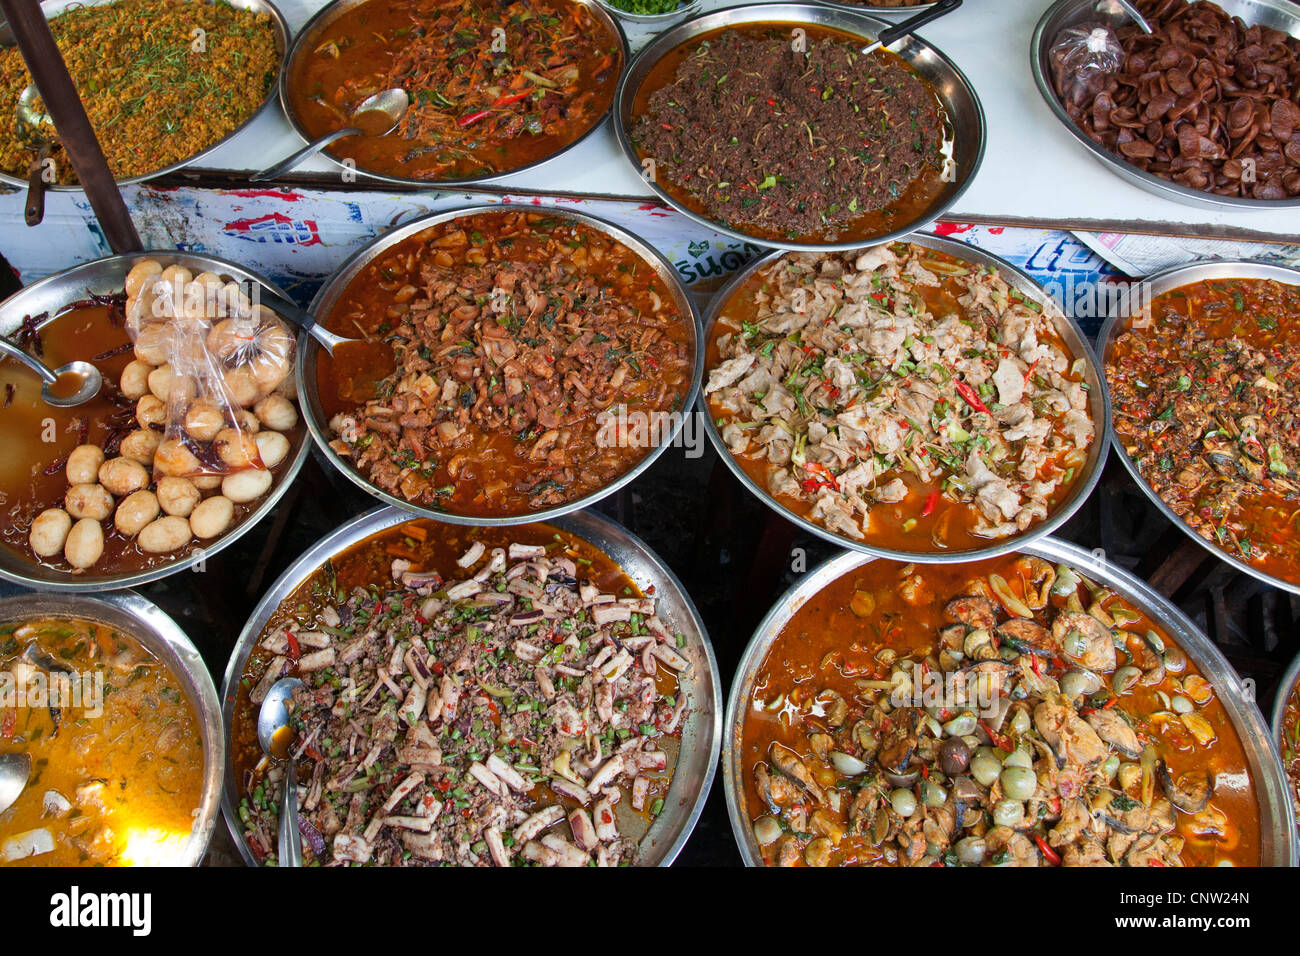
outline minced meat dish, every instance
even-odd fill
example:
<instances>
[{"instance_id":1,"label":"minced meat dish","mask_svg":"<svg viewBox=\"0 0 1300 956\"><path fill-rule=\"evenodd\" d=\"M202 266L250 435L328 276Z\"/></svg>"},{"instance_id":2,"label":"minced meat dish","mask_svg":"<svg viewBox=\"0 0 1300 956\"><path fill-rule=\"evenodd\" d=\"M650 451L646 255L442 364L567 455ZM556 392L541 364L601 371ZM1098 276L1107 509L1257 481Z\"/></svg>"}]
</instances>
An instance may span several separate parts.
<instances>
[{"instance_id":1,"label":"minced meat dish","mask_svg":"<svg viewBox=\"0 0 1300 956\"><path fill-rule=\"evenodd\" d=\"M872 235L890 231L888 210L905 202L912 187L929 195L943 168L944 114L934 90L898 56L885 50L862 57L862 41L833 31L809 29L801 44L785 25L765 24L756 29L732 28L709 34L666 62L677 66L649 96L630 133L642 157L654 160L654 177L683 189L708 218L767 237L791 239L816 238L832 241L874 213L881 224ZM652 75L642 89L651 88L657 79Z\"/></svg>"}]
</instances>

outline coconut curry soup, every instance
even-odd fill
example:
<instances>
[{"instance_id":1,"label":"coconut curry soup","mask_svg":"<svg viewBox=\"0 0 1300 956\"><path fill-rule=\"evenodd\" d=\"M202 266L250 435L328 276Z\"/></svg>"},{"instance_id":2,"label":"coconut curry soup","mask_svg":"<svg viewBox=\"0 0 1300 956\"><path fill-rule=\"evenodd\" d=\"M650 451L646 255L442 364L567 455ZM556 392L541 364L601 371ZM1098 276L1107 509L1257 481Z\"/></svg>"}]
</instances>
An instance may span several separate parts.
<instances>
[{"instance_id":1,"label":"coconut curry soup","mask_svg":"<svg viewBox=\"0 0 1300 956\"><path fill-rule=\"evenodd\" d=\"M0 865L79 866L176 864L185 855L202 798L206 758L199 724L182 682L136 638L104 624L79 619L30 619L0 624L0 754L27 754L32 760L28 785L14 805L0 814Z\"/></svg>"},{"instance_id":2,"label":"coconut curry soup","mask_svg":"<svg viewBox=\"0 0 1300 956\"><path fill-rule=\"evenodd\" d=\"M745 806L765 863L777 865L870 865L1159 866L1258 865L1261 858L1260 813L1245 753L1217 692L1156 622L1119 595L1066 567L1023 554L963 565L919 566L878 559L852 570L814 595L796 612L770 648L745 699L741 757Z\"/></svg>"}]
</instances>

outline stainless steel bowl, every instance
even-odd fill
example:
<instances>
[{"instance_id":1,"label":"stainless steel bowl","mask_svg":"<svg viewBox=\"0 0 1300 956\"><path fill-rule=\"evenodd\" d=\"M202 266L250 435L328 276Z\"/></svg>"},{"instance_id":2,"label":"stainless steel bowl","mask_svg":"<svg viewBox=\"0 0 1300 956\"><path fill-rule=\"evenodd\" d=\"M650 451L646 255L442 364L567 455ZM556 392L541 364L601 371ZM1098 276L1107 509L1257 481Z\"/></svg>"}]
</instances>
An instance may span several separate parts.
<instances>
[{"instance_id":1,"label":"stainless steel bowl","mask_svg":"<svg viewBox=\"0 0 1300 956\"><path fill-rule=\"evenodd\" d=\"M548 523L593 545L610 557L644 591L652 587L661 620L687 640L681 651L692 665L681 677L682 688L691 696L692 706L682 726L680 750L664 808L640 840L640 862L644 865L669 866L683 847L702 812L712 782L721 745L722 718L720 676L706 629L688 593L668 566L636 536L597 512L581 512L560 517ZM352 520L319 540L281 575L252 612L234 648L223 680L222 713L226 739L230 742L239 685L250 654L276 608L327 561L378 533L412 520L412 515L395 508L377 508ZM240 797L233 765L233 742L228 750L222 806L230 833L247 865L258 865L243 837L237 810Z\"/></svg>"},{"instance_id":2,"label":"stainless steel bowl","mask_svg":"<svg viewBox=\"0 0 1300 956\"><path fill-rule=\"evenodd\" d=\"M200 655L186 634L173 619L150 601L130 590L96 597L69 594L27 593L0 599L0 623L43 617L74 618L103 624L130 635L155 655L182 684L195 714L202 738L204 754L204 773L201 803L183 856L176 865L197 866L205 854L216 825L226 758L219 705L213 681Z\"/></svg>"},{"instance_id":3,"label":"stainless steel bowl","mask_svg":"<svg viewBox=\"0 0 1300 956\"><path fill-rule=\"evenodd\" d=\"M306 422L321 454L354 484L384 502L414 514L450 523L483 526L507 525L550 520L558 516L583 509L622 488L647 469L662 452L678 438L685 421L684 415L674 420L670 435L623 475L595 493L545 510L500 517L461 515L412 504L374 486L330 446L328 422L321 405L317 380L317 366L323 348L311 337L300 337L296 370L299 400ZM694 329L695 366L690 386L679 407L683 410L690 409L699 393L705 355L694 305L671 264L661 253L635 235L601 219L567 209L531 205L523 209L578 223L614 238L636 253L663 280L683 320ZM308 310L325 322L333 308L354 278L391 247L435 225L468 216L486 213L508 214L521 211L521 207L492 205L469 207L419 218L379 237L350 257L319 291Z\"/></svg>"},{"instance_id":4,"label":"stainless steel bowl","mask_svg":"<svg viewBox=\"0 0 1300 956\"><path fill-rule=\"evenodd\" d=\"M1288 702L1300 687L1300 655L1297 655L1291 662L1279 682L1270 721L1274 739L1280 746L1283 732L1283 724Z\"/></svg>"},{"instance_id":5,"label":"stainless steel bowl","mask_svg":"<svg viewBox=\"0 0 1300 956\"><path fill-rule=\"evenodd\" d=\"M905 552L879 547L839 534L786 508L747 473L729 450L709 409L708 400L701 389L699 400L700 413L717 454L747 490L787 520L836 545L874 556L923 563L954 563L979 560L1018 550L1029 542L1048 535L1066 522L1083 504L1100 479L1111 425L1110 405L1105 380L1086 337L1073 319L1063 314L1056 330L1073 357L1086 363L1085 379L1089 388L1089 412L1096 430L1086 461L1068 499L1060 503L1048 517L1021 534L994 541L985 547L972 550ZM992 253L958 241L925 233L909 235L905 241L954 256L967 262L996 269L1001 278L1031 301L1047 303L1051 297L1026 273ZM705 317L704 348L711 344L714 326L734 295L754 273L781 259L786 253L778 252L762 257L742 270L714 297Z\"/></svg>"},{"instance_id":6,"label":"stainless steel bowl","mask_svg":"<svg viewBox=\"0 0 1300 956\"><path fill-rule=\"evenodd\" d=\"M314 14L298 33L283 63L278 84L279 96L284 112L295 132L307 143L317 138L308 132L292 105L291 92L296 64L316 48L320 35L342 16L357 7L370 2L382 4L382 0L333 0ZM496 182L504 178L535 169L564 155L604 126L608 119L608 109L588 130L561 149L551 155L527 164L498 173L453 179L417 179L382 173L351 165L346 165L327 149L318 154L351 175L359 173L375 181L400 185L413 185L439 189ZM621 56L620 73L630 58L627 38L619 21L595 0L571 0L589 9L595 20L608 28L618 41Z\"/></svg>"},{"instance_id":7,"label":"stainless steel bowl","mask_svg":"<svg viewBox=\"0 0 1300 956\"><path fill-rule=\"evenodd\" d=\"M268 87L261 105L241 124L224 137L183 160L145 174L116 180L118 186L132 185L160 177L197 163L236 136L257 118L272 109L277 96L276 87L273 82ZM283 66L290 41L290 31L286 20L271 0L219 0L236 8L270 15L277 53ZM80 3L75 2L43 4L47 19L51 19L70 8L97 5L92 3ZM0 170L0 182L24 188L28 185L27 177L17 177ZM7 25L0 25L0 48L16 45L15 41ZM81 191L82 187L77 185L50 183L45 188L50 191ZM212 4L218 0L201 0Z\"/></svg>"},{"instance_id":8,"label":"stainless steel bowl","mask_svg":"<svg viewBox=\"0 0 1300 956\"><path fill-rule=\"evenodd\" d=\"M0 335L12 334L26 317L48 313L49 317L36 324L41 329L74 302L86 299L89 293L104 295L122 292L126 275L137 261L153 258L164 265L179 264L197 273L208 270L242 282L256 283L284 297L284 293L259 274L216 256L162 251L121 254L96 260L42 278L0 303ZM299 425L291 437L291 451L276 477L273 487L241 522L219 538L161 565L139 571L108 574L91 571L76 574L35 563L28 557L0 543L0 577L30 587L53 591L94 592L138 586L192 567L226 548L268 514L295 478L311 447Z\"/></svg>"},{"instance_id":9,"label":"stainless steel bowl","mask_svg":"<svg viewBox=\"0 0 1300 956\"><path fill-rule=\"evenodd\" d=\"M1300 687L1300 654L1293 660L1280 680L1271 714L1272 741L1277 748L1280 757L1285 748L1284 737L1284 724L1288 702ZM1300 778L1291 778L1288 773L1288 796L1291 800L1292 812L1297 828L1300 828ZM1287 769L1285 762L1282 768Z\"/></svg>"},{"instance_id":10,"label":"stainless steel bowl","mask_svg":"<svg viewBox=\"0 0 1300 956\"><path fill-rule=\"evenodd\" d=\"M694 17L659 35L636 56L622 80L615 99L614 126L620 148L634 167L641 170L641 158L628 133L635 119L633 108L636 96L649 73L672 50L714 29L762 23L828 27L862 39L865 45L892 24L841 7L813 4L775 3L728 8ZM958 67L941 52L917 36L906 37L890 47L934 87L948 115L956 175L927 211L883 235L870 237L871 244L899 238L942 217L966 191L976 175L985 153L987 133L984 111L972 85ZM788 250L824 251L856 248L864 244L862 237L846 242L802 243L755 237L741 230L710 219L690 209L652 178L646 184L666 203L703 226L737 240Z\"/></svg>"},{"instance_id":11,"label":"stainless steel bowl","mask_svg":"<svg viewBox=\"0 0 1300 956\"><path fill-rule=\"evenodd\" d=\"M641 29L660 29L679 21L698 12L701 0L684 0L677 9L661 14L638 14L623 10L606 0L595 0L599 5L613 16Z\"/></svg>"},{"instance_id":12,"label":"stainless steel bowl","mask_svg":"<svg viewBox=\"0 0 1300 956\"><path fill-rule=\"evenodd\" d=\"M1174 267L1145 279L1136 300L1148 304L1157 296L1179 287L1211 279L1270 279L1300 287L1300 271L1275 264L1246 260L1242 261L1210 261ZM1124 448L1121 437L1112 429L1111 440L1118 456L1134 481L1167 519L1217 558L1262 581L1295 594L1300 594L1300 581L1290 582L1269 574L1222 549L1196 532L1152 489ZM1128 326L1131 315L1109 315L1098 334L1096 347L1103 375L1116 341Z\"/></svg>"},{"instance_id":13,"label":"stainless steel bowl","mask_svg":"<svg viewBox=\"0 0 1300 956\"><path fill-rule=\"evenodd\" d=\"M1215 689L1242 744L1259 802L1263 866L1296 866L1299 838L1291 816L1287 781L1258 708L1253 705L1245 685L1215 645L1177 607L1132 574L1075 545L1047 537L1021 548L1021 552L1068 565L1116 592L1161 625ZM733 833L746 866L763 866L762 855L753 836L745 798L742 740L743 720L757 674L772 644L797 610L832 582L875 559L869 556L842 552L807 574L778 600L758 626L739 663L728 700L722 761L723 782Z\"/></svg>"},{"instance_id":14,"label":"stainless steel bowl","mask_svg":"<svg viewBox=\"0 0 1300 956\"><path fill-rule=\"evenodd\" d=\"M1077 141L1090 151L1097 160L1128 182L1152 194L1187 205L1215 209L1247 209L1268 210L1300 208L1300 196L1282 200L1263 200L1224 196L1184 186L1143 171L1091 140L1073 121L1062 106L1051 79L1050 51L1061 29L1084 21L1096 19L1095 8L1106 0L1058 0L1039 20L1032 37L1030 53L1031 68L1037 88L1051 111ZM1250 25L1265 25L1300 38L1300 10L1290 0L1215 0L1230 15L1239 17Z\"/></svg>"}]
</instances>

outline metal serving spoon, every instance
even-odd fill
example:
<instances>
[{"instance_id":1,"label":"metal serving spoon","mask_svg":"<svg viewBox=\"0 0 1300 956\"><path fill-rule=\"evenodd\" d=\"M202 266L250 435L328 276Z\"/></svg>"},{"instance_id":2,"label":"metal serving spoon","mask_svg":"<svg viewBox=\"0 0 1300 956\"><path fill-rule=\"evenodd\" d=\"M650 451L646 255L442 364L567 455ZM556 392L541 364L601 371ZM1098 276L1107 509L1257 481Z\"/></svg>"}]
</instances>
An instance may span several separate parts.
<instances>
[{"instance_id":1,"label":"metal serving spoon","mask_svg":"<svg viewBox=\"0 0 1300 956\"><path fill-rule=\"evenodd\" d=\"M96 396L102 385L102 375L96 366L86 361L73 361L53 370L37 359L3 338L0 338L0 353L13 358L37 374L42 380L41 398L50 406L69 407L82 404ZM63 392L71 387L73 378L80 382L75 390L62 394L56 393L53 386L66 380L66 384L58 391Z\"/></svg>"},{"instance_id":2,"label":"metal serving spoon","mask_svg":"<svg viewBox=\"0 0 1300 956\"><path fill-rule=\"evenodd\" d=\"M28 784L30 778L32 763L30 754L0 754L0 813L5 812L15 803Z\"/></svg>"},{"instance_id":3,"label":"metal serving spoon","mask_svg":"<svg viewBox=\"0 0 1300 956\"><path fill-rule=\"evenodd\" d=\"M862 49L862 55L869 55L879 48L886 47L911 34L918 28L950 13L962 5L963 0L940 0L935 6L881 32L875 41Z\"/></svg>"},{"instance_id":4,"label":"metal serving spoon","mask_svg":"<svg viewBox=\"0 0 1300 956\"><path fill-rule=\"evenodd\" d=\"M1134 4L1128 0L1104 0L1099 4L1098 9L1106 8L1108 13L1116 13L1115 8L1117 7L1135 21L1145 34L1150 34L1154 32L1149 23Z\"/></svg>"},{"instance_id":5,"label":"metal serving spoon","mask_svg":"<svg viewBox=\"0 0 1300 956\"><path fill-rule=\"evenodd\" d=\"M366 340L343 337L327 329L318 322L315 316L283 297L262 289L261 303L308 332L314 338L333 356L335 348L341 345L353 343L360 343Z\"/></svg>"},{"instance_id":6,"label":"metal serving spoon","mask_svg":"<svg viewBox=\"0 0 1300 956\"><path fill-rule=\"evenodd\" d=\"M288 761L282 787L278 839L278 865L282 867L299 867L303 866L302 839L298 827L298 815L296 762L291 753L295 735L289 724L287 701L304 684L297 678L281 678L272 686L260 708L257 727L258 741L266 755L275 761Z\"/></svg>"},{"instance_id":7,"label":"metal serving spoon","mask_svg":"<svg viewBox=\"0 0 1300 956\"><path fill-rule=\"evenodd\" d=\"M277 165L253 174L250 178L250 182L260 182L277 178L293 169L303 161L340 139L356 135L383 136L393 131L409 108L410 100L406 92L398 87L385 90L366 98L350 112L349 118L359 124L332 132L315 140ZM374 122L359 122L368 115L376 118Z\"/></svg>"}]
</instances>

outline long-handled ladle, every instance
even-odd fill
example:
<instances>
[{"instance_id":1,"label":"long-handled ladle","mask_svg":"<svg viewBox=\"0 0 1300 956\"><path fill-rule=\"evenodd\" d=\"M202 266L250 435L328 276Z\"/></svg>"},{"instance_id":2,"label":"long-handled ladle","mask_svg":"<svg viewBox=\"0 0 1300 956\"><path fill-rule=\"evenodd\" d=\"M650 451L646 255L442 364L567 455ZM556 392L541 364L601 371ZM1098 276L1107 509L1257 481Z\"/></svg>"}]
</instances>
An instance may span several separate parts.
<instances>
[{"instance_id":1,"label":"long-handled ladle","mask_svg":"<svg viewBox=\"0 0 1300 956\"><path fill-rule=\"evenodd\" d=\"M269 758L286 764L282 788L278 835L278 867L299 867L303 865L301 835L298 828L298 812L296 764L292 751L295 735L290 725L287 702L303 684L298 678L289 677L278 680L270 689L259 710L257 729L259 744Z\"/></svg>"},{"instance_id":2,"label":"long-handled ladle","mask_svg":"<svg viewBox=\"0 0 1300 956\"><path fill-rule=\"evenodd\" d=\"M302 162L338 140L346 137L360 135L381 136L393 131L400 122L410 105L409 95L401 88L391 88L366 98L348 114L355 125L336 130L314 140L279 164L255 173L248 178L252 182L260 182L275 179L292 170Z\"/></svg>"},{"instance_id":3,"label":"long-handled ladle","mask_svg":"<svg viewBox=\"0 0 1300 956\"><path fill-rule=\"evenodd\" d=\"M98 368L89 362L73 361L53 370L37 359L0 336L0 354L9 356L27 367L42 379L41 397L47 404L60 407L69 407L79 405L94 398L99 392L102 385L102 377Z\"/></svg>"}]
</instances>

